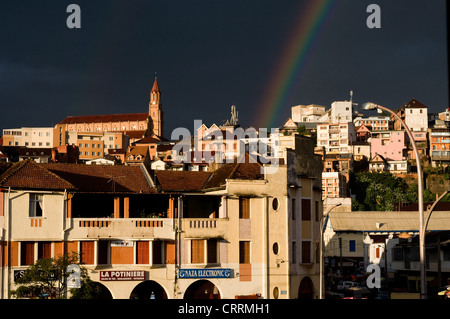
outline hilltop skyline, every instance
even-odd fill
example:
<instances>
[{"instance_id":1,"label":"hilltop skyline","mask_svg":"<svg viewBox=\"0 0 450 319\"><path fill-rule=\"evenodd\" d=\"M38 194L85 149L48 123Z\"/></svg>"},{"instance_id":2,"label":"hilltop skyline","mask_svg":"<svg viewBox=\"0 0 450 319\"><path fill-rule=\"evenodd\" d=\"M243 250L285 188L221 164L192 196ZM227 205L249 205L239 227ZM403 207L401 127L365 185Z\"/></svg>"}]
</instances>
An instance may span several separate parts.
<instances>
[{"instance_id":1,"label":"hilltop skyline","mask_svg":"<svg viewBox=\"0 0 450 319\"><path fill-rule=\"evenodd\" d=\"M276 126L281 126L290 114L290 107L299 104L320 104L329 108L333 101L349 100L351 90L356 104L371 101L396 109L414 97L429 107L431 112L442 112L448 105L448 81L445 1L376 1L381 9L381 29L369 29L366 25L368 1L343 0L339 1L321 1L322 15L314 32L296 28L311 2L287 0L282 2L263 1L191 2L177 1L169 3L132 1L126 4L116 1L74 1L81 7L81 29L69 29L66 25L68 2L45 1L18 3L9 1L0 5L0 42L3 48L0 53L0 99L3 113L0 119L0 129L20 127L51 127L68 116L147 112L149 96L156 72L161 90L167 137L175 127L185 127L192 131L194 119L201 119L206 125L219 124L230 118L230 105L236 105L242 126L256 125L268 90L273 89L276 73L290 47L296 45L302 32L311 37L309 44L304 46L305 58L294 57L304 65L287 84L290 88L273 119Z\"/></svg>"}]
</instances>

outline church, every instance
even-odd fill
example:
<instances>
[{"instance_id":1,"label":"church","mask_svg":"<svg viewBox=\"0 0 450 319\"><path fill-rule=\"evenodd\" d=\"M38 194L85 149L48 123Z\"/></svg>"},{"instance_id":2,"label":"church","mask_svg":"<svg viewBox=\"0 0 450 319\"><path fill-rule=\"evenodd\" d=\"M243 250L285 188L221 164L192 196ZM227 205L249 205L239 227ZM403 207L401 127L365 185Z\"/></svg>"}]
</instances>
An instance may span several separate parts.
<instances>
[{"instance_id":1,"label":"church","mask_svg":"<svg viewBox=\"0 0 450 319\"><path fill-rule=\"evenodd\" d=\"M57 124L54 131L54 141L53 146L69 144L67 138L69 133L73 132L97 135L102 135L105 133L121 133L130 137L130 141L149 136L160 140L163 139L164 132L163 111L162 109L161 94L156 76L150 94L148 113L115 114L97 115L73 116L69 116Z\"/></svg>"}]
</instances>

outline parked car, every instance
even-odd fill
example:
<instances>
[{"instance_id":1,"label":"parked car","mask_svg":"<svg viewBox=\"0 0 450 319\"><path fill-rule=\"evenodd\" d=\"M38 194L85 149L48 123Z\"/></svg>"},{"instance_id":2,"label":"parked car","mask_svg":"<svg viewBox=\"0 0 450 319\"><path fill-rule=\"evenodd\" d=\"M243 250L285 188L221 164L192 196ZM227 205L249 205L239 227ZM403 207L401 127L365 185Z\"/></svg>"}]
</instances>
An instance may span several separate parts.
<instances>
[{"instance_id":1,"label":"parked car","mask_svg":"<svg viewBox=\"0 0 450 319\"><path fill-rule=\"evenodd\" d=\"M359 283L351 281L340 281L337 286L337 290L344 290L349 289L353 287L355 288L359 288L362 286Z\"/></svg>"}]
</instances>

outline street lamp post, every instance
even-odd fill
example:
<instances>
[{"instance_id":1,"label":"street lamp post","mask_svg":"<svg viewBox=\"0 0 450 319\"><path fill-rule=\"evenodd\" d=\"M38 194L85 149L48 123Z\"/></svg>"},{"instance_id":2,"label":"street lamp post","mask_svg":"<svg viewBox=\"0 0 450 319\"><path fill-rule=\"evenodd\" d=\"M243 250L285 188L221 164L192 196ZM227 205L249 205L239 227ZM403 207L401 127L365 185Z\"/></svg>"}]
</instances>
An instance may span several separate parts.
<instances>
[{"instance_id":1,"label":"street lamp post","mask_svg":"<svg viewBox=\"0 0 450 319\"><path fill-rule=\"evenodd\" d=\"M324 265L323 258L324 260L323 247L323 242L324 238L323 237L324 233L324 229L325 223L328 218L329 214L331 210L342 205L342 203L338 203L326 211L326 212L321 220L320 229L320 279L320 284L319 282L320 288L320 299L324 299L324 277L323 279L324 273Z\"/></svg>"},{"instance_id":2,"label":"street lamp post","mask_svg":"<svg viewBox=\"0 0 450 319\"><path fill-rule=\"evenodd\" d=\"M405 129L410 139L412 144L416 162L417 167L418 181L418 198L419 220L419 241L420 263L421 287L421 299L427 299L427 283L426 279L425 258L425 233L424 220L423 197L423 179L422 168L420 162L419 153L413 136L409 128L406 124L396 113L389 109L380 105L373 103L369 102L363 104L362 109L368 110L379 109L387 112L391 114L398 119Z\"/></svg>"}]
</instances>

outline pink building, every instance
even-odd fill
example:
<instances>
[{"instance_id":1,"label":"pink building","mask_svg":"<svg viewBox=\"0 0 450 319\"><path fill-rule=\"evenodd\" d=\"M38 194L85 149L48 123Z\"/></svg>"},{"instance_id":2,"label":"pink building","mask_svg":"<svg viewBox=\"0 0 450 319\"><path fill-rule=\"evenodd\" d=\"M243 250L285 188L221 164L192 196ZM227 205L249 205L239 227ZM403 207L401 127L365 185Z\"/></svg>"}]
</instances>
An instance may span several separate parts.
<instances>
[{"instance_id":1,"label":"pink building","mask_svg":"<svg viewBox=\"0 0 450 319\"><path fill-rule=\"evenodd\" d=\"M405 153L407 149L405 142L405 131L381 131L379 132L372 132L371 145L371 156L373 159L377 153L382 156L387 160L401 160L405 159L406 154Z\"/></svg>"}]
</instances>

